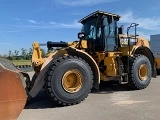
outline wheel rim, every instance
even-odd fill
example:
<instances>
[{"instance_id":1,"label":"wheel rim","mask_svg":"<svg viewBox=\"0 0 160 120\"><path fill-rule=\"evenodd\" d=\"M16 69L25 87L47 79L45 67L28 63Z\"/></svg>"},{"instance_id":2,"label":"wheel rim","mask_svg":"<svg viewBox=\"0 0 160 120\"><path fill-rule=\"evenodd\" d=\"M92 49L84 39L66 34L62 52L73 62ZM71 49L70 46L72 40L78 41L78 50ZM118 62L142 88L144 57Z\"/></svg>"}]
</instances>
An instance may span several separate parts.
<instances>
[{"instance_id":1,"label":"wheel rim","mask_svg":"<svg viewBox=\"0 0 160 120\"><path fill-rule=\"evenodd\" d=\"M139 69L139 76L142 81L146 80L148 76L148 70L146 65L144 64L142 64Z\"/></svg>"},{"instance_id":2,"label":"wheel rim","mask_svg":"<svg viewBox=\"0 0 160 120\"><path fill-rule=\"evenodd\" d=\"M62 85L64 89L65 90L70 93L74 93L79 91L82 87L82 82L83 78L81 72L79 70L73 69L72 70L68 70L64 75L62 79Z\"/></svg>"}]
</instances>

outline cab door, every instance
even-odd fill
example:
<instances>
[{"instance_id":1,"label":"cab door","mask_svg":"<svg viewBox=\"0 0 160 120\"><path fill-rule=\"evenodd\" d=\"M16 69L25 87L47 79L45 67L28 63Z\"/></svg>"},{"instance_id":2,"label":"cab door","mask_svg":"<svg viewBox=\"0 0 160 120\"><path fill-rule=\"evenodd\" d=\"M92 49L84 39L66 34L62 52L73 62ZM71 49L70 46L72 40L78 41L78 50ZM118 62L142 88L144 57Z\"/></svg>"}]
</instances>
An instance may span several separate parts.
<instances>
[{"instance_id":1,"label":"cab door","mask_svg":"<svg viewBox=\"0 0 160 120\"><path fill-rule=\"evenodd\" d=\"M116 21L115 21L113 16L106 16L106 18L105 16L103 20L104 32L104 39L105 47L105 51L108 52L116 51L117 49L117 35L116 31L117 33L116 27L117 23L116 25Z\"/></svg>"}]
</instances>

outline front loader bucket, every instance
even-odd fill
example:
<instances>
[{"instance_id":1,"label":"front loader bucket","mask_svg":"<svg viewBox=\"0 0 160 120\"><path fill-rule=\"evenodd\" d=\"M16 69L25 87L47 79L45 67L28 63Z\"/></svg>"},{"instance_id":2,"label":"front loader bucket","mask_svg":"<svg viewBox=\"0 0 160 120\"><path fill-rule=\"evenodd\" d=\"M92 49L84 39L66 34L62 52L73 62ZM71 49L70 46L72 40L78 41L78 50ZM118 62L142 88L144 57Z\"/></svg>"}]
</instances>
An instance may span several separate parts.
<instances>
[{"instance_id":1,"label":"front loader bucket","mask_svg":"<svg viewBox=\"0 0 160 120\"><path fill-rule=\"evenodd\" d=\"M23 109L26 103L27 97L25 89L25 85L23 80L23 76L15 66L8 60L1 58L0 59L0 120L10 120L17 119L19 115Z\"/></svg>"}]
</instances>

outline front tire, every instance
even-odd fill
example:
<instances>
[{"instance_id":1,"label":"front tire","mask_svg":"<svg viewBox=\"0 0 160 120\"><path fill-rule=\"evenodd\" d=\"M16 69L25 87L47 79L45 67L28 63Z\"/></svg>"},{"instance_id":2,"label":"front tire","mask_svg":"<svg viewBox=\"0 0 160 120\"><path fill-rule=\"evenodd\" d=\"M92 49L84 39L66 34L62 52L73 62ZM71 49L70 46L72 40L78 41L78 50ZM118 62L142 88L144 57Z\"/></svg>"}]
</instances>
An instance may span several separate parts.
<instances>
[{"instance_id":1,"label":"front tire","mask_svg":"<svg viewBox=\"0 0 160 120\"><path fill-rule=\"evenodd\" d=\"M130 58L129 75L129 86L134 89L142 89L146 88L149 84L151 80L152 69L151 66L149 59L146 56L142 55L136 55Z\"/></svg>"},{"instance_id":2,"label":"front tire","mask_svg":"<svg viewBox=\"0 0 160 120\"><path fill-rule=\"evenodd\" d=\"M79 103L85 99L87 97L91 90L93 85L93 74L91 69L87 62L80 58L79 58L75 56L65 56L53 61L52 65L51 65L46 78L46 88L47 92L52 99L59 104L63 105L63 106L67 105L71 105Z\"/></svg>"}]
</instances>

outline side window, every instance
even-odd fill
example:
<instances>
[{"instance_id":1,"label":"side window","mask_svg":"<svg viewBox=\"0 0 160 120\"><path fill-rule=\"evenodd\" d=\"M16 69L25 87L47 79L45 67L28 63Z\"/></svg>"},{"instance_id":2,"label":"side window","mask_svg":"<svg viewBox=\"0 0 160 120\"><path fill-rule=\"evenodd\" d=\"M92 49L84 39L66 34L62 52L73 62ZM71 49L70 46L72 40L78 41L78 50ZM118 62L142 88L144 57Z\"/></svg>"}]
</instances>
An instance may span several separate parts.
<instances>
[{"instance_id":1,"label":"side window","mask_svg":"<svg viewBox=\"0 0 160 120\"><path fill-rule=\"evenodd\" d=\"M113 18L112 16L112 23L110 24L111 28L111 33L110 33L113 37L115 34L115 30L116 24L114 19Z\"/></svg>"},{"instance_id":2,"label":"side window","mask_svg":"<svg viewBox=\"0 0 160 120\"><path fill-rule=\"evenodd\" d=\"M97 39L101 39L102 38L102 34L101 27L98 27L97 30Z\"/></svg>"},{"instance_id":3,"label":"side window","mask_svg":"<svg viewBox=\"0 0 160 120\"><path fill-rule=\"evenodd\" d=\"M108 25L109 27L108 19L105 17L103 21L104 29L105 36L106 35L110 34L109 33L109 29Z\"/></svg>"},{"instance_id":4,"label":"side window","mask_svg":"<svg viewBox=\"0 0 160 120\"><path fill-rule=\"evenodd\" d=\"M109 32L110 36L109 34L110 37L108 39L108 44L115 45L115 25L116 27L115 22L112 16L112 23L110 25L110 34Z\"/></svg>"}]
</instances>

